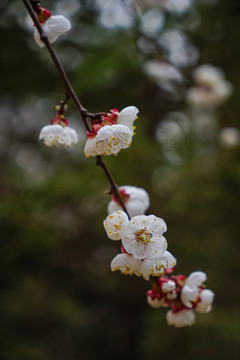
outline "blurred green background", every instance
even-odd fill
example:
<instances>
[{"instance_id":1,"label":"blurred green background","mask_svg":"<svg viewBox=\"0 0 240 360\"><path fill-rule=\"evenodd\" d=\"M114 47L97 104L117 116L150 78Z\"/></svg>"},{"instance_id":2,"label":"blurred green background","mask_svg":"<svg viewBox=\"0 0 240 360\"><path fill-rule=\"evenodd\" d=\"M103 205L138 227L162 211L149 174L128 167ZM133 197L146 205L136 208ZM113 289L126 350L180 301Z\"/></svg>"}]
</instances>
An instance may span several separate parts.
<instances>
[{"instance_id":1,"label":"blurred green background","mask_svg":"<svg viewBox=\"0 0 240 360\"><path fill-rule=\"evenodd\" d=\"M141 69L145 61L159 55L159 50L145 55L136 44L140 34L137 20L127 28L120 26L106 28L100 21L100 10L95 1L72 1L66 7L66 2L46 1L42 3L56 14L65 6L73 26L71 32L57 42L54 46L82 103L92 112L134 105L140 109L136 132L132 146L117 156L105 158L119 186L127 184L143 187L148 191L151 199L151 206L147 213L162 217L168 225L167 238L170 250L178 259L177 273L188 274L196 270L202 270L208 274L207 286L217 294L212 312L206 315L197 315L197 324L190 328L176 329L167 325L165 318L165 309L153 309L148 306L144 295L152 284L136 277L128 277L110 271L109 262L119 251L119 245L107 238L101 222L106 218L106 206L110 198L105 193L109 186L101 170L95 166L95 159L85 159L83 152L85 137L84 130L71 102L66 115L71 125L80 132L80 145L72 150L46 148L38 140L39 130L55 116L55 106L63 97L62 86L45 48L41 49L34 43L31 28L26 27L26 11L21 1L1 1L1 49L0 66L1 70L0 109L0 178L1 290L0 296L1 330L0 360L4 360L149 359L175 359L238 360L240 355L239 263L240 247L239 240L240 146L228 148L219 146L217 133L224 126L239 127L240 91L239 40L240 5L238 0L199 3L182 15L167 14L165 27L182 29L199 51L199 64L210 63L223 69L227 79L234 84L234 92L229 101L217 111L218 129L210 141L201 141L191 134L182 142L179 150L180 162L172 163L167 160L155 135L156 128L167 112L177 110L186 111L187 107L183 97L176 98L160 89ZM191 85L192 64L182 70L186 80L182 91Z\"/></svg>"}]
</instances>

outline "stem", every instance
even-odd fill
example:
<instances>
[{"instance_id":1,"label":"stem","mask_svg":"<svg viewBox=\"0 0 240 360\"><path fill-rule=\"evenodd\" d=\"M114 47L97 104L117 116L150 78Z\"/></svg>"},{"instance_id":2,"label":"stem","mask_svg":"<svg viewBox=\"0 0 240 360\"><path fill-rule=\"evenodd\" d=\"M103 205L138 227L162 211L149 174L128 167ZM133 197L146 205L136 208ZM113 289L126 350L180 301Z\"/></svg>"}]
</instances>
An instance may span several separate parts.
<instances>
[{"instance_id":1,"label":"stem","mask_svg":"<svg viewBox=\"0 0 240 360\"><path fill-rule=\"evenodd\" d=\"M65 98L70 97L74 103L87 131L91 132L91 129L87 121L87 117L92 118L94 117L94 114L88 112L82 105L73 89L69 80L64 70L62 65L55 52L49 41L47 36L44 31L32 6L28 0L22 0L29 13L40 35L40 39L45 45L51 57L54 64L63 83L65 91ZM119 193L118 188L107 166L100 155L96 158L96 165L100 166L103 170L107 178L110 183L112 192L119 201L123 210L124 210L129 218L130 217L126 208ZM101 116L102 113L97 113L96 116L97 117Z\"/></svg>"},{"instance_id":2,"label":"stem","mask_svg":"<svg viewBox=\"0 0 240 360\"><path fill-rule=\"evenodd\" d=\"M129 218L131 218L130 217L121 197L119 193L118 188L112 176L103 159L100 155L96 157L96 165L101 167L103 170L110 183L111 187L111 192L116 196L120 203L122 208Z\"/></svg>"}]
</instances>

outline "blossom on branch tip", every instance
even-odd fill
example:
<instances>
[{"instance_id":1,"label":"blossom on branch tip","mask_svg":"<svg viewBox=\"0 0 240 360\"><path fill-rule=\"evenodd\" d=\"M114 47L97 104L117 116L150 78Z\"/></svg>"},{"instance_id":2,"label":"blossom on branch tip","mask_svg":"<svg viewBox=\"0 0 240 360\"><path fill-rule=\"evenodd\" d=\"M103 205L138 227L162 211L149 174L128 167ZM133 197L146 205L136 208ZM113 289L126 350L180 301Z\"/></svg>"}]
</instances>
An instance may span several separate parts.
<instances>
[{"instance_id":1,"label":"blossom on branch tip","mask_svg":"<svg viewBox=\"0 0 240 360\"><path fill-rule=\"evenodd\" d=\"M68 126L63 126L59 124L55 124L51 125L48 125L43 127L40 132L39 139L43 141L46 146L53 147L51 146L69 148L76 145L78 141L78 136L75 130L73 129Z\"/></svg>"},{"instance_id":2,"label":"blossom on branch tip","mask_svg":"<svg viewBox=\"0 0 240 360\"><path fill-rule=\"evenodd\" d=\"M126 185L118 188L120 196L121 196L122 200L125 205L130 217L133 217L137 215L143 215L148 208L150 204L150 199L148 193L142 188L137 187L133 186ZM118 199L114 196L113 195L112 199L108 205L108 206L107 210L109 215L115 211L122 209Z\"/></svg>"},{"instance_id":3,"label":"blossom on branch tip","mask_svg":"<svg viewBox=\"0 0 240 360\"><path fill-rule=\"evenodd\" d=\"M44 32L48 38L49 42L52 43L56 41L60 36L64 34L71 29L71 25L70 21L63 16L61 15L51 16L51 13L46 9L40 8L38 13L37 14L39 21L41 24ZM35 27L34 38L35 42L41 47L45 45L43 41L41 41L39 33L37 29Z\"/></svg>"}]
</instances>

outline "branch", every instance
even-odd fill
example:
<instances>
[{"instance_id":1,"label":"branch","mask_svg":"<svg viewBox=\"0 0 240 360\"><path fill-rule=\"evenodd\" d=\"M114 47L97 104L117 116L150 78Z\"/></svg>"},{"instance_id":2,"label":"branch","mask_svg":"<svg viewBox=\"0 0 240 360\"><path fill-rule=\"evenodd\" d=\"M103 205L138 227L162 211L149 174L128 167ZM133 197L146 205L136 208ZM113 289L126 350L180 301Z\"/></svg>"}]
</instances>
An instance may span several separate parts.
<instances>
[{"instance_id":1,"label":"branch","mask_svg":"<svg viewBox=\"0 0 240 360\"><path fill-rule=\"evenodd\" d=\"M60 61L56 54L47 37L43 29L33 8L34 7L36 9L40 1L33 1L33 5L30 4L29 0L22 0L29 13L40 35L40 39L45 45L50 55L58 73L63 83L65 91L65 96L66 98L70 97L75 105L78 112L82 120L87 131L91 132L91 129L87 121L87 118L95 118L100 116L104 113L96 113L98 114L89 113L82 105L73 89ZM121 197L116 184L110 171L100 155L96 157L96 165L100 166L103 170L110 184L112 193L118 199L121 206L129 218L130 217Z\"/></svg>"}]
</instances>

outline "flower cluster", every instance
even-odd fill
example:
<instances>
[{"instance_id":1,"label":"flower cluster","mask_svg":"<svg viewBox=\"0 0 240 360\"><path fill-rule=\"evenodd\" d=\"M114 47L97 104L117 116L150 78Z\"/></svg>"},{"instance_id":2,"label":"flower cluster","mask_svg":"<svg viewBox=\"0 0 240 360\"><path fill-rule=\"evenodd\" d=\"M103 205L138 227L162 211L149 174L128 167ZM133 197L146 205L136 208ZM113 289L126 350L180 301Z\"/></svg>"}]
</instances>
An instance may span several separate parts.
<instances>
[{"instance_id":1,"label":"flower cluster","mask_svg":"<svg viewBox=\"0 0 240 360\"><path fill-rule=\"evenodd\" d=\"M121 241L121 253L115 256L111 263L111 270L114 271L120 270L121 274L142 276L146 280L153 279L153 284L152 289L147 292L147 301L152 308L171 307L166 316L168 324L177 327L192 326L195 321L195 312L202 313L207 313L211 310L214 297L213 291L204 288L203 282L207 279L205 272L198 271L191 273L187 279L184 275L172 276L176 266L176 260L171 253L167 251L167 241L163 235L167 231L167 226L163 219L159 218L154 215L138 215L134 216L129 220L125 212L119 210L114 212L105 219L103 224L108 237L112 240ZM128 187L120 187L125 191Z\"/></svg>"},{"instance_id":2,"label":"flower cluster","mask_svg":"<svg viewBox=\"0 0 240 360\"><path fill-rule=\"evenodd\" d=\"M56 41L60 36L64 34L71 29L71 24L68 19L61 15L52 16L49 10L39 7L37 12L37 16L39 21L42 26L44 32L48 38L49 42L52 43ZM42 48L45 44L41 41L39 33L37 29L35 29L34 35L34 39L37 44Z\"/></svg>"},{"instance_id":3,"label":"flower cluster","mask_svg":"<svg viewBox=\"0 0 240 360\"><path fill-rule=\"evenodd\" d=\"M101 116L93 122L92 128L91 132L87 132L88 139L85 146L84 151L86 157L101 155L109 155L113 154L116 155L122 149L128 148L131 144L134 133L134 128L133 124L136 118L139 111L135 106L128 106L119 112L118 109L113 109L108 113Z\"/></svg>"},{"instance_id":4,"label":"flower cluster","mask_svg":"<svg viewBox=\"0 0 240 360\"><path fill-rule=\"evenodd\" d=\"M117 255L112 261L111 266L112 271L120 270L122 273L132 275L143 276L147 281L150 276L160 276L165 274L165 269L173 268L176 264L175 258L167 250L167 241L163 235L163 234L168 229L164 220L153 215L146 216L144 215L138 215L133 217L129 221L127 216L123 211L119 210L108 216L104 222L104 226L108 236L112 240L121 240L121 249L122 253Z\"/></svg>"},{"instance_id":5,"label":"flower cluster","mask_svg":"<svg viewBox=\"0 0 240 360\"><path fill-rule=\"evenodd\" d=\"M193 76L196 86L190 88L187 93L187 102L193 106L200 107L213 107L217 106L221 104L231 95L232 91L232 84L225 80L222 70L209 64L204 64L195 69Z\"/></svg>"},{"instance_id":6,"label":"flower cluster","mask_svg":"<svg viewBox=\"0 0 240 360\"><path fill-rule=\"evenodd\" d=\"M195 312L202 313L207 313L211 311L214 294L212 290L204 289L203 281L204 283L207 278L205 272L197 271L190 274L187 279L184 275L161 277L154 279L152 290L147 291L147 300L150 306L155 308L166 307L172 308L167 313L166 317L168 324L177 327L192 326L195 322Z\"/></svg>"}]
</instances>

